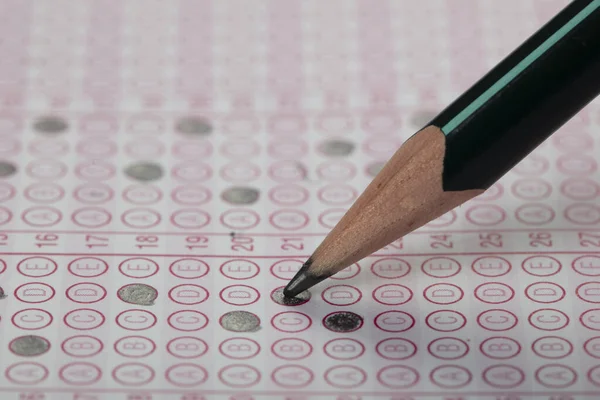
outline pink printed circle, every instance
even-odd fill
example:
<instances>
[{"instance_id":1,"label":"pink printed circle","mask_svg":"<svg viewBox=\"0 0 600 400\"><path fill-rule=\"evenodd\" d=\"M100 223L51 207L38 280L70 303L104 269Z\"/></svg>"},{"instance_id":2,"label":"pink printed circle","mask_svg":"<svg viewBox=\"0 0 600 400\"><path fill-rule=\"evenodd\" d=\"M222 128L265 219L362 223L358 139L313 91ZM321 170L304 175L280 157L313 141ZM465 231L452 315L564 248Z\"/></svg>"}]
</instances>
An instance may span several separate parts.
<instances>
[{"instance_id":1,"label":"pink printed circle","mask_svg":"<svg viewBox=\"0 0 600 400\"><path fill-rule=\"evenodd\" d=\"M61 348L64 353L72 357L81 358L91 357L101 353L104 348L103 342L99 339L95 337L87 335L76 335L78 336L73 336L66 339L61 343Z\"/></svg>"},{"instance_id":2,"label":"pink printed circle","mask_svg":"<svg viewBox=\"0 0 600 400\"><path fill-rule=\"evenodd\" d=\"M235 337L224 340L219 346L219 352L225 357L236 360L245 360L253 358L260 353L261 347L259 343L252 339L240 337Z\"/></svg>"},{"instance_id":3,"label":"pink printed circle","mask_svg":"<svg viewBox=\"0 0 600 400\"><path fill-rule=\"evenodd\" d=\"M516 209L515 214L516 219L520 222L527 225L533 226L537 226L544 225L553 221L556 214L554 210L550 206L543 204L526 204Z\"/></svg>"},{"instance_id":4,"label":"pink printed circle","mask_svg":"<svg viewBox=\"0 0 600 400\"><path fill-rule=\"evenodd\" d=\"M299 210L287 210L279 210L271 214L269 218L271 225L278 229L285 231L293 231L298 230L304 228L308 225L310 219L307 213Z\"/></svg>"},{"instance_id":5,"label":"pink printed circle","mask_svg":"<svg viewBox=\"0 0 600 400\"><path fill-rule=\"evenodd\" d=\"M191 332L198 331L203 329L209 324L209 320L207 316L203 313L198 311L192 310L181 310L171 313L167 319L167 322L170 327L176 330L184 332Z\"/></svg>"},{"instance_id":6,"label":"pink printed circle","mask_svg":"<svg viewBox=\"0 0 600 400\"><path fill-rule=\"evenodd\" d=\"M62 214L60 210L52 207L39 206L29 208L23 211L21 218L27 224L33 227L51 227L62 221ZM1 212L0 214L0 225L3 221L8 222L10 219L10 213L8 213L9 217L3 217Z\"/></svg>"},{"instance_id":7,"label":"pink printed circle","mask_svg":"<svg viewBox=\"0 0 600 400\"><path fill-rule=\"evenodd\" d=\"M134 185L130 186L123 191L123 198L127 201L133 204L138 205L150 205L154 204L158 202L162 199L162 193L160 189L155 187L151 185Z\"/></svg>"},{"instance_id":8,"label":"pink printed circle","mask_svg":"<svg viewBox=\"0 0 600 400\"><path fill-rule=\"evenodd\" d=\"M33 362L21 362L10 365L6 370L5 373L7 380L14 384L25 385L34 385L45 381L49 375L49 370L44 365Z\"/></svg>"},{"instance_id":9,"label":"pink printed circle","mask_svg":"<svg viewBox=\"0 0 600 400\"><path fill-rule=\"evenodd\" d=\"M380 369L377 374L377 379L381 385L393 389L407 389L416 385L420 379L420 375L414 368L401 365L392 365Z\"/></svg>"},{"instance_id":10,"label":"pink printed circle","mask_svg":"<svg viewBox=\"0 0 600 400\"><path fill-rule=\"evenodd\" d=\"M29 309L23 309L15 313L11 318L11 323L16 327L23 330L40 330L51 325L54 319L52 314L44 310L37 308L31 308Z\"/></svg>"},{"instance_id":11,"label":"pink printed circle","mask_svg":"<svg viewBox=\"0 0 600 400\"><path fill-rule=\"evenodd\" d=\"M218 373L219 380L225 385L233 388L244 389L252 387L259 383L261 379L261 374L259 370L253 366L240 364L234 364L222 368Z\"/></svg>"},{"instance_id":12,"label":"pink printed circle","mask_svg":"<svg viewBox=\"0 0 600 400\"><path fill-rule=\"evenodd\" d=\"M252 210L244 209L231 209L221 214L220 219L221 224L226 227L233 230L246 230L254 228L259 225L260 219L259 214Z\"/></svg>"},{"instance_id":13,"label":"pink printed circle","mask_svg":"<svg viewBox=\"0 0 600 400\"><path fill-rule=\"evenodd\" d=\"M574 201L586 201L596 199L600 194L600 184L599 184L593 180L586 178L568 178L561 184L560 189L562 194Z\"/></svg>"},{"instance_id":14,"label":"pink printed circle","mask_svg":"<svg viewBox=\"0 0 600 400\"><path fill-rule=\"evenodd\" d=\"M421 268L424 273L429 276L435 278L449 278L454 276L461 272L461 266L459 262L452 258L446 257L433 257L423 262Z\"/></svg>"},{"instance_id":15,"label":"pink printed circle","mask_svg":"<svg viewBox=\"0 0 600 400\"><path fill-rule=\"evenodd\" d=\"M204 187L197 185L191 185L179 186L172 191L171 197L175 203L186 206L198 206L203 205L207 203L211 200L212 196L210 190Z\"/></svg>"},{"instance_id":16,"label":"pink printed circle","mask_svg":"<svg viewBox=\"0 0 600 400\"><path fill-rule=\"evenodd\" d=\"M231 259L221 265L220 270L221 274L230 279L237 280L244 280L251 279L257 276L260 271L260 267L255 263L251 261L243 259ZM274 273L272 274L277 277L279 277ZM270 270L273 271L273 266ZM285 277L280 279L286 279Z\"/></svg>"},{"instance_id":17,"label":"pink printed circle","mask_svg":"<svg viewBox=\"0 0 600 400\"><path fill-rule=\"evenodd\" d=\"M309 192L304 188L300 186L294 185L282 185L272 188L269 192L269 199L274 203L285 207L292 206L296 206L300 205L304 203L308 200L309 196Z\"/></svg>"},{"instance_id":18,"label":"pink printed circle","mask_svg":"<svg viewBox=\"0 0 600 400\"><path fill-rule=\"evenodd\" d=\"M553 276L557 274L561 271L562 267L560 261L553 257L544 255L540 255L538 256L532 256L525 259L522 263L522 269L529 274L536 277L546 277Z\"/></svg>"},{"instance_id":19,"label":"pink printed circle","mask_svg":"<svg viewBox=\"0 0 600 400\"><path fill-rule=\"evenodd\" d=\"M180 359L192 359L201 357L207 353L209 348L205 341L199 338L191 336L182 336L170 340L166 345L166 349L169 354Z\"/></svg>"},{"instance_id":20,"label":"pink printed circle","mask_svg":"<svg viewBox=\"0 0 600 400\"><path fill-rule=\"evenodd\" d=\"M129 228L140 229L148 229L157 226L161 221L161 215L156 211L151 209L141 208L136 208L124 212L121 216L121 222Z\"/></svg>"},{"instance_id":21,"label":"pink printed circle","mask_svg":"<svg viewBox=\"0 0 600 400\"><path fill-rule=\"evenodd\" d=\"M437 386L444 389L457 389L465 387L471 383L473 377L470 371L464 367L453 365L442 365L433 369L430 373L430 380Z\"/></svg>"},{"instance_id":22,"label":"pink printed circle","mask_svg":"<svg viewBox=\"0 0 600 400\"><path fill-rule=\"evenodd\" d=\"M141 363L124 363L114 368L112 372L112 376L115 381L121 385L134 387L143 386L153 381L155 376L155 371L151 367Z\"/></svg>"},{"instance_id":23,"label":"pink printed circle","mask_svg":"<svg viewBox=\"0 0 600 400\"><path fill-rule=\"evenodd\" d=\"M325 381L331 386L340 389L354 389L363 385L367 379L367 373L361 368L350 365L338 365L333 367L332 367L325 371L324 376Z\"/></svg>"},{"instance_id":24,"label":"pink printed circle","mask_svg":"<svg viewBox=\"0 0 600 400\"><path fill-rule=\"evenodd\" d=\"M307 340L296 338L283 338L274 342L271 347L271 352L278 358L289 361L294 361L304 359L311 355L313 351L312 345Z\"/></svg>"},{"instance_id":25,"label":"pink printed circle","mask_svg":"<svg viewBox=\"0 0 600 400\"><path fill-rule=\"evenodd\" d=\"M538 178L530 178L528 179L522 179L518 180L512 185L511 190L514 196L526 201L539 201L548 198L552 192L552 186L545 180Z\"/></svg>"},{"instance_id":26,"label":"pink printed circle","mask_svg":"<svg viewBox=\"0 0 600 400\"><path fill-rule=\"evenodd\" d=\"M511 271L512 267L509 261L501 257L495 256L483 256L485 257L480 257L473 261L472 266L472 270L476 273L481 276L488 277L498 277L503 276L507 274Z\"/></svg>"},{"instance_id":27,"label":"pink printed circle","mask_svg":"<svg viewBox=\"0 0 600 400\"><path fill-rule=\"evenodd\" d=\"M155 342L153 340L143 336L129 336L125 337L122 337L115 342L113 346L115 352L121 356L131 358L141 358L146 357L154 353L157 347Z\"/></svg>"},{"instance_id":28,"label":"pink printed circle","mask_svg":"<svg viewBox=\"0 0 600 400\"><path fill-rule=\"evenodd\" d=\"M288 389L300 389L309 385L314 379L314 374L309 368L298 365L284 365L274 369L271 375L272 381L278 386Z\"/></svg>"},{"instance_id":29,"label":"pink printed circle","mask_svg":"<svg viewBox=\"0 0 600 400\"><path fill-rule=\"evenodd\" d=\"M81 227L88 228L99 228L108 225L112 219L112 215L106 210L102 208L96 207L87 207L76 210L72 215L71 219L75 224Z\"/></svg>"},{"instance_id":30,"label":"pink printed circle","mask_svg":"<svg viewBox=\"0 0 600 400\"><path fill-rule=\"evenodd\" d=\"M308 329L312 324L312 319L307 315L303 313L290 311L281 312L272 317L271 321L271 325L277 330L281 332L290 333L297 333L302 332Z\"/></svg>"},{"instance_id":31,"label":"pink printed circle","mask_svg":"<svg viewBox=\"0 0 600 400\"><path fill-rule=\"evenodd\" d=\"M483 370L482 377L483 381L489 386L500 389L512 389L517 387L525 381L525 374L520 368L509 365L500 364L498 365L493 365Z\"/></svg>"},{"instance_id":32,"label":"pink printed circle","mask_svg":"<svg viewBox=\"0 0 600 400\"><path fill-rule=\"evenodd\" d=\"M376 261L371 265L371 270L373 274L381 278L388 279L395 279L403 277L409 274L411 268L409 263L403 259L395 258L384 258Z\"/></svg>"},{"instance_id":33,"label":"pink printed circle","mask_svg":"<svg viewBox=\"0 0 600 400\"><path fill-rule=\"evenodd\" d=\"M600 207L594 204L582 203L577 204L572 204L567 207L564 211L564 217L570 222L574 224L585 226L594 226L600 223Z\"/></svg>"},{"instance_id":34,"label":"pink printed circle","mask_svg":"<svg viewBox=\"0 0 600 400\"><path fill-rule=\"evenodd\" d=\"M576 258L572 263L572 267L574 271L581 275L589 277L595 277L600 276L600 256L594 255L587 255Z\"/></svg>"},{"instance_id":35,"label":"pink printed circle","mask_svg":"<svg viewBox=\"0 0 600 400\"><path fill-rule=\"evenodd\" d=\"M509 337L495 336L482 341L479 347L481 353L491 359L504 360L516 357L517 355L521 353L522 348L519 342Z\"/></svg>"},{"instance_id":36,"label":"pink printed circle","mask_svg":"<svg viewBox=\"0 0 600 400\"><path fill-rule=\"evenodd\" d=\"M386 311L379 314L374 318L374 323L377 328L385 332L395 332L393 333L405 332L413 328L416 322L413 316L407 313L400 311L392 310L394 311Z\"/></svg>"},{"instance_id":37,"label":"pink printed circle","mask_svg":"<svg viewBox=\"0 0 600 400\"><path fill-rule=\"evenodd\" d=\"M115 319L117 325L122 328L126 330L133 331L141 331L149 329L155 326L158 320L155 314L145 310L139 309L131 309L120 312Z\"/></svg>"},{"instance_id":38,"label":"pink printed circle","mask_svg":"<svg viewBox=\"0 0 600 400\"><path fill-rule=\"evenodd\" d=\"M245 306L253 304L257 302L260 298L260 292L252 286L244 285L231 285L222 289L219 294L220 299L224 302L231 305L238 306Z\"/></svg>"},{"instance_id":39,"label":"pink printed circle","mask_svg":"<svg viewBox=\"0 0 600 400\"><path fill-rule=\"evenodd\" d=\"M535 377L536 381L547 388L556 389L564 389L573 385L577 380L578 375L576 371L570 367L558 364L548 364L538 368L535 372Z\"/></svg>"},{"instance_id":40,"label":"pink printed circle","mask_svg":"<svg viewBox=\"0 0 600 400\"><path fill-rule=\"evenodd\" d=\"M386 285L382 285L378 287L372 292L372 296L375 301L381 304L386 305L401 305L410 302L413 297L413 292L407 287L403 285L391 284Z\"/></svg>"},{"instance_id":41,"label":"pink printed circle","mask_svg":"<svg viewBox=\"0 0 600 400\"><path fill-rule=\"evenodd\" d=\"M535 282L535 283L528 285L525 290L525 296L530 300L537 303L547 304L559 302L561 300L566 296L566 292L564 288L559 285L552 282Z\"/></svg>"},{"instance_id":42,"label":"pink printed circle","mask_svg":"<svg viewBox=\"0 0 600 400\"><path fill-rule=\"evenodd\" d=\"M515 295L515 292L513 288L507 285L500 282L489 282L477 286L474 290L474 294L477 299L482 302L488 304L500 304L505 303L513 299Z\"/></svg>"},{"instance_id":43,"label":"pink printed circle","mask_svg":"<svg viewBox=\"0 0 600 400\"><path fill-rule=\"evenodd\" d=\"M428 353L437 359L446 360L456 360L465 357L469 351L469 345L464 341L460 339L451 337L441 337L430 342L427 348Z\"/></svg>"},{"instance_id":44,"label":"pink printed circle","mask_svg":"<svg viewBox=\"0 0 600 400\"><path fill-rule=\"evenodd\" d=\"M99 302L106 298L107 294L106 289L102 286L94 283L88 282L81 282L72 285L66 289L66 297L70 300L76 303L81 304L90 304Z\"/></svg>"},{"instance_id":45,"label":"pink printed circle","mask_svg":"<svg viewBox=\"0 0 600 400\"><path fill-rule=\"evenodd\" d=\"M427 287L423 290L423 297L428 301L434 304L443 305L447 305L454 304L458 302L463 299L464 293L462 289L458 286L451 284L443 283L438 284L434 284Z\"/></svg>"},{"instance_id":46,"label":"pink printed circle","mask_svg":"<svg viewBox=\"0 0 600 400\"><path fill-rule=\"evenodd\" d=\"M540 330L547 331L556 331L562 329L568 325L571 319L563 312L555 309L538 309L530 314L528 317L528 320L531 326Z\"/></svg>"},{"instance_id":47,"label":"pink printed circle","mask_svg":"<svg viewBox=\"0 0 600 400\"><path fill-rule=\"evenodd\" d=\"M29 257L22 260L17 264L17 271L25 276L39 278L49 276L56 272L58 266L56 262L50 258L39 256ZM0 273L4 272L6 265L4 261L1 261L0 266Z\"/></svg>"},{"instance_id":48,"label":"pink printed circle","mask_svg":"<svg viewBox=\"0 0 600 400\"><path fill-rule=\"evenodd\" d=\"M388 338L378 342L375 349L378 355L383 358L388 360L399 361L408 359L414 356L417 352L417 345L413 342L404 338Z\"/></svg>"},{"instance_id":49,"label":"pink printed circle","mask_svg":"<svg viewBox=\"0 0 600 400\"><path fill-rule=\"evenodd\" d=\"M490 309L479 314L477 318L477 324L484 329L490 331L496 332L512 330L518 323L518 317L513 313L503 309Z\"/></svg>"},{"instance_id":50,"label":"pink printed circle","mask_svg":"<svg viewBox=\"0 0 600 400\"><path fill-rule=\"evenodd\" d=\"M562 359L572 354L574 347L569 340L555 336L545 336L537 339L531 344L532 351L539 357L547 359ZM583 346L585 351L588 352L586 347L590 341L587 341Z\"/></svg>"},{"instance_id":51,"label":"pink printed circle","mask_svg":"<svg viewBox=\"0 0 600 400\"><path fill-rule=\"evenodd\" d=\"M207 263L201 260L193 258L183 258L175 261L170 265L169 270L172 275L179 278L184 279L198 279L208 274L210 269Z\"/></svg>"},{"instance_id":52,"label":"pink printed circle","mask_svg":"<svg viewBox=\"0 0 600 400\"><path fill-rule=\"evenodd\" d=\"M506 212L500 207L495 205L485 204L470 207L466 212L466 217L469 222L475 225L480 226L486 227L493 226L497 225L503 222L506 218Z\"/></svg>"},{"instance_id":53,"label":"pink printed circle","mask_svg":"<svg viewBox=\"0 0 600 400\"><path fill-rule=\"evenodd\" d=\"M327 303L331 305L338 306L347 306L355 304L359 302L362 298L362 294L360 290L353 286L345 285L335 285L327 288L322 292L321 296L323 300Z\"/></svg>"},{"instance_id":54,"label":"pink printed circle","mask_svg":"<svg viewBox=\"0 0 600 400\"><path fill-rule=\"evenodd\" d=\"M365 346L359 340L348 338L339 338L337 339L333 339L327 342L323 347L324 353L331 358L338 361L348 361L360 358L365 352Z\"/></svg>"},{"instance_id":55,"label":"pink printed circle","mask_svg":"<svg viewBox=\"0 0 600 400\"><path fill-rule=\"evenodd\" d=\"M184 305L195 305L200 304L204 302L209 299L209 294L208 290L203 287L199 285L191 284L183 284L173 287L168 293L168 298L172 301L177 304Z\"/></svg>"},{"instance_id":56,"label":"pink printed circle","mask_svg":"<svg viewBox=\"0 0 600 400\"><path fill-rule=\"evenodd\" d=\"M107 202L113 198L114 194L113 190L109 186L99 183L89 183L78 186L74 189L73 193L73 197L77 200L82 203L93 205L101 204Z\"/></svg>"},{"instance_id":57,"label":"pink printed circle","mask_svg":"<svg viewBox=\"0 0 600 400\"><path fill-rule=\"evenodd\" d=\"M62 186L49 182L44 182L40 183L35 183L25 188L24 195L28 200L40 204L50 204L60 200L65 196L65 192ZM14 194L14 188L8 186L3 192L3 186L0 186L0 200L5 199L12 198Z\"/></svg>"},{"instance_id":58,"label":"pink printed circle","mask_svg":"<svg viewBox=\"0 0 600 400\"><path fill-rule=\"evenodd\" d=\"M431 313L426 317L425 321L427 326L432 329L436 331L443 332L453 332L457 331L461 329L466 325L467 321L465 316L461 313L456 311L450 310L438 310Z\"/></svg>"},{"instance_id":59,"label":"pink printed circle","mask_svg":"<svg viewBox=\"0 0 600 400\"><path fill-rule=\"evenodd\" d=\"M142 279L147 278L153 276L158 273L159 269L158 264L154 261L148 258L142 257L134 257L122 261L119 265L119 270L124 276L135 279Z\"/></svg>"}]
</instances>

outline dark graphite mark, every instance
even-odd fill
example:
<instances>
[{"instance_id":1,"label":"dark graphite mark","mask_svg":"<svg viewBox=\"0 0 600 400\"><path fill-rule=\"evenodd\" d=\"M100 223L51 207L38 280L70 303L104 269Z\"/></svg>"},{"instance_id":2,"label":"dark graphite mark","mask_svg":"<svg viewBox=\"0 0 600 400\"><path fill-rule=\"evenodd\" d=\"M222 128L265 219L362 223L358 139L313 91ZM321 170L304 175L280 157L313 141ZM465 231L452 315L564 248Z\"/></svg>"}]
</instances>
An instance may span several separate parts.
<instances>
[{"instance_id":1,"label":"dark graphite mark","mask_svg":"<svg viewBox=\"0 0 600 400\"><path fill-rule=\"evenodd\" d=\"M68 126L67 122L63 119L59 117L51 116L45 116L38 119L33 125L34 130L41 133L53 135L61 133L67 130Z\"/></svg>"},{"instance_id":2,"label":"dark graphite mark","mask_svg":"<svg viewBox=\"0 0 600 400\"><path fill-rule=\"evenodd\" d=\"M302 292L294 297L288 297L283 294L284 287L282 287L275 290L271 293L271 299L278 304L286 306L296 306L304 304L310 300L311 296L310 292L307 290Z\"/></svg>"},{"instance_id":3,"label":"dark graphite mark","mask_svg":"<svg viewBox=\"0 0 600 400\"><path fill-rule=\"evenodd\" d=\"M324 318L323 323L327 329L336 332L350 332L354 331L358 329L362 326L363 322L363 318L357 314L350 312L337 312L330 314Z\"/></svg>"}]
</instances>

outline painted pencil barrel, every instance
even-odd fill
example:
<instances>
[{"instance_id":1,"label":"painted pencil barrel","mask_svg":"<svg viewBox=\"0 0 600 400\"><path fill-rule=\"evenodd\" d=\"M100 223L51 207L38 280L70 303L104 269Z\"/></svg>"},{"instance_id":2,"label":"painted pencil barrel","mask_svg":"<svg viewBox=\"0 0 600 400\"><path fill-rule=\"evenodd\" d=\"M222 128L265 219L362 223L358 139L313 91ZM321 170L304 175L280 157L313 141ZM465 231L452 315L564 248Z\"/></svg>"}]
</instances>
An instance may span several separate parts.
<instances>
[{"instance_id":1,"label":"painted pencil barrel","mask_svg":"<svg viewBox=\"0 0 600 400\"><path fill-rule=\"evenodd\" d=\"M444 191L452 191L488 188L600 94L600 0L575 0L436 117L430 124L440 128L446 136L446 148L443 177Z\"/></svg>"}]
</instances>

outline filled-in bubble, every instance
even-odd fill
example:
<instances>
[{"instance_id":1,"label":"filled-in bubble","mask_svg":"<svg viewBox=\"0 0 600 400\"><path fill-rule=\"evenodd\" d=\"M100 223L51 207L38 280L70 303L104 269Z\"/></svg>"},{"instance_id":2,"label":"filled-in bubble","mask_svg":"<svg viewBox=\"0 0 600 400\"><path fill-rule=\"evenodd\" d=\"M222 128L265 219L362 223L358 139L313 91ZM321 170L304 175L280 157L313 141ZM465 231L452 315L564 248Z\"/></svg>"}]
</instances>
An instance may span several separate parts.
<instances>
[{"instance_id":1,"label":"filled-in bubble","mask_svg":"<svg viewBox=\"0 0 600 400\"><path fill-rule=\"evenodd\" d=\"M227 189L223 191L221 196L223 200L231 204L236 205L248 205L253 204L258 201L260 193L259 190L253 188L247 187L233 187Z\"/></svg>"},{"instance_id":2,"label":"filled-in bubble","mask_svg":"<svg viewBox=\"0 0 600 400\"><path fill-rule=\"evenodd\" d=\"M327 329L336 332L350 332L354 331L358 329L362 326L363 322L363 318L357 314L350 312L344 311L342 312L335 312L330 314L324 318L323 323Z\"/></svg>"},{"instance_id":3,"label":"filled-in bubble","mask_svg":"<svg viewBox=\"0 0 600 400\"><path fill-rule=\"evenodd\" d=\"M202 118L198 117L185 117L176 122L175 129L180 133L185 134L191 136L203 136L207 135L211 133L213 129L212 125L206 120Z\"/></svg>"},{"instance_id":4,"label":"filled-in bubble","mask_svg":"<svg viewBox=\"0 0 600 400\"><path fill-rule=\"evenodd\" d=\"M132 164L125 168L125 174L131 178L140 181L146 182L151 181L155 181L161 179L164 173L162 167L158 164L150 162L139 162Z\"/></svg>"},{"instance_id":5,"label":"filled-in bubble","mask_svg":"<svg viewBox=\"0 0 600 400\"><path fill-rule=\"evenodd\" d=\"M320 151L327 156L336 157L341 157L350 155L354 150L355 146L352 142L344 140L336 139L332 139L321 143L320 147Z\"/></svg>"},{"instance_id":6,"label":"filled-in bubble","mask_svg":"<svg viewBox=\"0 0 600 400\"><path fill-rule=\"evenodd\" d=\"M44 338L39 336L33 335L28 335L26 336L22 336L15 339L11 342L9 346L11 351L16 354L20 356L37 356L46 353L50 347L50 343Z\"/></svg>"},{"instance_id":7,"label":"filled-in bubble","mask_svg":"<svg viewBox=\"0 0 600 400\"><path fill-rule=\"evenodd\" d=\"M254 314L250 312L244 311L234 311L224 314L220 319L220 323L223 328L229 331L236 332L254 332L260 329L260 319Z\"/></svg>"},{"instance_id":8,"label":"filled-in bubble","mask_svg":"<svg viewBox=\"0 0 600 400\"><path fill-rule=\"evenodd\" d=\"M283 293L284 287L280 287L282 288L278 288L271 293L271 299L278 304L286 306L295 306L299 305L304 304L309 301L311 297L311 293L307 290L301 293L294 297L286 297Z\"/></svg>"},{"instance_id":9,"label":"filled-in bubble","mask_svg":"<svg viewBox=\"0 0 600 400\"><path fill-rule=\"evenodd\" d=\"M120 289L117 294L119 298L123 301L127 303L141 305L154 305L154 300L157 298L158 294L157 290L153 287L148 285L142 284L131 284L125 286Z\"/></svg>"},{"instance_id":10,"label":"filled-in bubble","mask_svg":"<svg viewBox=\"0 0 600 400\"><path fill-rule=\"evenodd\" d=\"M17 169L15 165L9 162L5 161L0 161L0 177L8 177L13 175L16 173Z\"/></svg>"},{"instance_id":11,"label":"filled-in bubble","mask_svg":"<svg viewBox=\"0 0 600 400\"><path fill-rule=\"evenodd\" d=\"M56 134L64 132L68 129L68 123L63 119L59 117L53 116L44 116L36 120L33 125L33 129L38 132L48 134Z\"/></svg>"}]
</instances>

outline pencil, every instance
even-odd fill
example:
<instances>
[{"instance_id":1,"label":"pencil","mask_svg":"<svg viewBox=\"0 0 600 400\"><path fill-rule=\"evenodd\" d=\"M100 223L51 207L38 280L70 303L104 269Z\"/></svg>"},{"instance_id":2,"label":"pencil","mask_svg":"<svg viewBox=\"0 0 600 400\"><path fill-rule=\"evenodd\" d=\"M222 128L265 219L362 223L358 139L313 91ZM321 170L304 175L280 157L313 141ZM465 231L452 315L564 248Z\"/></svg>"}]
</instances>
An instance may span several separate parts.
<instances>
[{"instance_id":1,"label":"pencil","mask_svg":"<svg viewBox=\"0 0 600 400\"><path fill-rule=\"evenodd\" d=\"M404 142L284 289L285 296L293 297L467 201L481 194L600 94L600 0L574 0L425 126Z\"/></svg>"}]
</instances>

